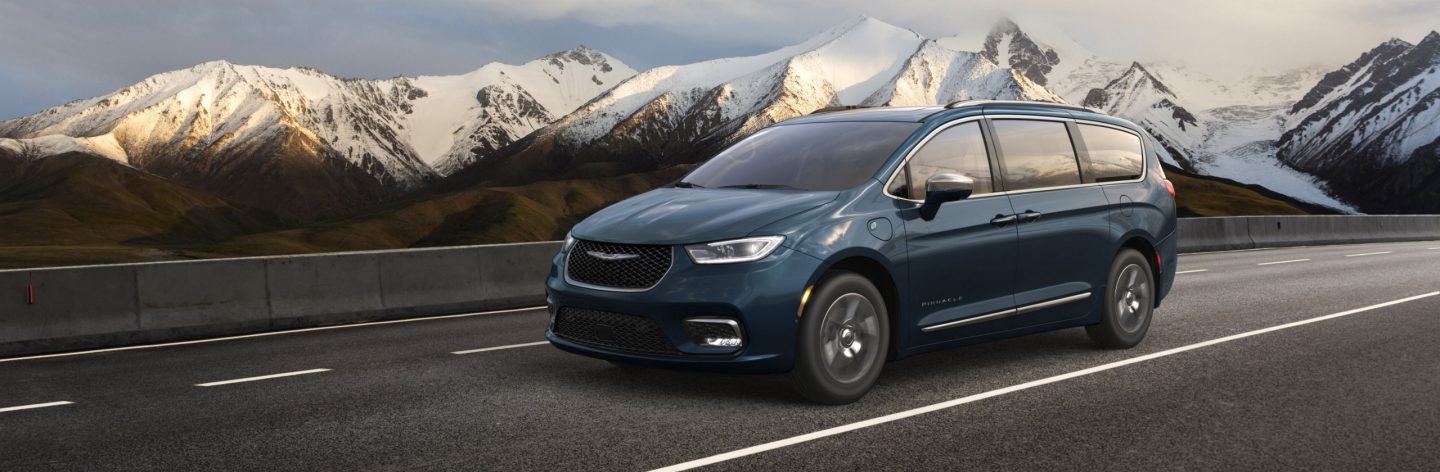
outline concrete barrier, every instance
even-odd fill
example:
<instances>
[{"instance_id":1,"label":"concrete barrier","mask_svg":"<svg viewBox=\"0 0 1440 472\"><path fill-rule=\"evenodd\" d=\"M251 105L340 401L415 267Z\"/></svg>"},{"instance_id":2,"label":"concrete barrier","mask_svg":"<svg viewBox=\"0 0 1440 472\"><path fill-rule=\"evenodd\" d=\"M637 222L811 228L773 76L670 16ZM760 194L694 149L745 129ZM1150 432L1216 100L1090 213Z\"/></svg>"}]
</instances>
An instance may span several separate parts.
<instances>
[{"instance_id":1,"label":"concrete barrier","mask_svg":"<svg viewBox=\"0 0 1440 472\"><path fill-rule=\"evenodd\" d=\"M1255 248L1255 242L1251 239L1248 222L1240 218L1186 218L1178 220L1177 233L1177 247L1180 252L1197 252L1248 249Z\"/></svg>"},{"instance_id":2,"label":"concrete barrier","mask_svg":"<svg viewBox=\"0 0 1440 472\"><path fill-rule=\"evenodd\" d=\"M312 326L543 305L543 280L560 242L532 243L405 250L0 271L0 357L141 343L169 341ZM1180 253L1272 247L1440 239L1440 216L1300 216L1288 217L1181 218L1177 232Z\"/></svg>"},{"instance_id":3,"label":"concrete barrier","mask_svg":"<svg viewBox=\"0 0 1440 472\"><path fill-rule=\"evenodd\" d=\"M543 280L560 242L531 243L406 250L12 270L0 270L0 357L143 343L171 341L313 326L540 305L544 302Z\"/></svg>"}]
</instances>

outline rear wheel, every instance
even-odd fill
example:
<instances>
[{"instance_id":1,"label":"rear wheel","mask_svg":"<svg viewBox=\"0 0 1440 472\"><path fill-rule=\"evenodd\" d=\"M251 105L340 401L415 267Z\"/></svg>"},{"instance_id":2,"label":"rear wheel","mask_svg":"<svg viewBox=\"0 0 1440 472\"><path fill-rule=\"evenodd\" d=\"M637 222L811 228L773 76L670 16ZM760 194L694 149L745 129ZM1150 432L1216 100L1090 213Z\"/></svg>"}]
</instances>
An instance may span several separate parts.
<instances>
[{"instance_id":1,"label":"rear wheel","mask_svg":"<svg viewBox=\"0 0 1440 472\"><path fill-rule=\"evenodd\" d=\"M830 404L844 404L853 402L864 396L876 381L888 356L889 342L888 313L880 291L866 278L850 272L839 272L827 277L816 287L801 319L796 349L796 367L790 374L790 381L798 393L813 401Z\"/></svg>"},{"instance_id":2,"label":"rear wheel","mask_svg":"<svg viewBox=\"0 0 1440 472\"><path fill-rule=\"evenodd\" d=\"M1099 346L1112 349L1127 349L1135 346L1145 337L1153 314L1155 290L1154 275L1145 257L1138 251L1126 248L1118 254L1110 269L1103 316L1100 323L1086 327L1088 336Z\"/></svg>"}]
</instances>

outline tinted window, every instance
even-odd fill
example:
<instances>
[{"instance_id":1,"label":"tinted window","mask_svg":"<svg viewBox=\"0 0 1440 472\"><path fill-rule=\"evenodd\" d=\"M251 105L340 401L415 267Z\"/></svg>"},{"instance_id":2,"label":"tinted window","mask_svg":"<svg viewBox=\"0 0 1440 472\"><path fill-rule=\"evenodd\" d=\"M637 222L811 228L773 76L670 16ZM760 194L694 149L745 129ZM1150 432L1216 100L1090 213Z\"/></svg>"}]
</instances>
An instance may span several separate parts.
<instances>
[{"instance_id":1,"label":"tinted window","mask_svg":"<svg viewBox=\"0 0 1440 472\"><path fill-rule=\"evenodd\" d=\"M1089 168L1085 178L1091 182L1107 182L1133 180L1141 176L1143 169L1143 148L1139 137L1131 133L1107 127L1083 124L1077 124L1089 158Z\"/></svg>"},{"instance_id":2,"label":"tinted window","mask_svg":"<svg viewBox=\"0 0 1440 472\"><path fill-rule=\"evenodd\" d=\"M1002 152L1001 159L1007 190L1019 190L1080 184L1081 180L1074 149L1071 143L1068 130L1063 122L1030 120L994 120L993 123L997 141Z\"/></svg>"},{"instance_id":3,"label":"tinted window","mask_svg":"<svg viewBox=\"0 0 1440 472\"><path fill-rule=\"evenodd\" d=\"M707 188L746 187L833 191L853 188L870 178L919 124L895 122L830 122L773 126L759 131L736 143L690 173L681 182Z\"/></svg>"},{"instance_id":4,"label":"tinted window","mask_svg":"<svg viewBox=\"0 0 1440 472\"><path fill-rule=\"evenodd\" d=\"M890 193L896 197L924 200L925 183L931 176L941 173L949 173L965 175L975 180L975 195L993 192L994 188L983 135L979 122L971 122L950 127L933 136L910 160L906 168L902 169L891 184Z\"/></svg>"}]
</instances>

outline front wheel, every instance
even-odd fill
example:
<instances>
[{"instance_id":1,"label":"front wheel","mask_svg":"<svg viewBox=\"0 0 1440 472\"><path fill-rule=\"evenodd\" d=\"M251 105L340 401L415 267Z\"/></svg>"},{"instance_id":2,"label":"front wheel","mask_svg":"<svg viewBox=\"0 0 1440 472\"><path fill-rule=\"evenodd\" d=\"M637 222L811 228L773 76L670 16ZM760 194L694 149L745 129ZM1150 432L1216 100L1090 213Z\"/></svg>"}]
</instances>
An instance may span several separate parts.
<instances>
[{"instance_id":1,"label":"front wheel","mask_svg":"<svg viewBox=\"0 0 1440 472\"><path fill-rule=\"evenodd\" d=\"M816 286L802 317L797 341L796 366L790 374L791 384L799 394L813 401L829 404L847 404L862 398L875 383L888 356L889 327L887 309L880 291L867 279L855 273L840 272L827 277Z\"/></svg>"},{"instance_id":2,"label":"front wheel","mask_svg":"<svg viewBox=\"0 0 1440 472\"><path fill-rule=\"evenodd\" d=\"M1100 323L1086 327L1087 335L1100 347L1112 349L1127 349L1135 346L1145 337L1153 314L1155 291L1154 275L1146 258L1139 252L1133 249L1124 249L1117 256L1110 268L1103 316Z\"/></svg>"}]
</instances>

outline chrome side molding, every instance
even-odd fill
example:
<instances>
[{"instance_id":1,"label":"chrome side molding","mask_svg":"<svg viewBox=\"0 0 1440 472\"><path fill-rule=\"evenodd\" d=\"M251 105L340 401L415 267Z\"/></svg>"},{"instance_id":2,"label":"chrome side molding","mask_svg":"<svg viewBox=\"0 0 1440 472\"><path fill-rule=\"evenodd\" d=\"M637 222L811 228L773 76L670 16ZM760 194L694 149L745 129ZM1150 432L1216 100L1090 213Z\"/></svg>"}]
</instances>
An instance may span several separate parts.
<instances>
[{"instance_id":1,"label":"chrome side molding","mask_svg":"<svg viewBox=\"0 0 1440 472\"><path fill-rule=\"evenodd\" d=\"M1091 296L1090 291L1076 294L1029 305L943 323L922 327L922 332L930 332L959 327L982 322L995 320L1026 313L1087 299Z\"/></svg>"}]
</instances>

